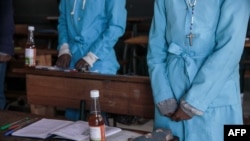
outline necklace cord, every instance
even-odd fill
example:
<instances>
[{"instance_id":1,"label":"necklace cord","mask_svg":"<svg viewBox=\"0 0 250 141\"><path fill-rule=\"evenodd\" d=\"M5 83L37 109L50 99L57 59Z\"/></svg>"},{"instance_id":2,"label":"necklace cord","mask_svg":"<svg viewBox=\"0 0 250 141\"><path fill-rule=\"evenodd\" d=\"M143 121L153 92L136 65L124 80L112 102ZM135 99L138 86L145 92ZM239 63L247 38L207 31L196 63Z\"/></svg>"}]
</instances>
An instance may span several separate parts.
<instances>
[{"instance_id":1,"label":"necklace cord","mask_svg":"<svg viewBox=\"0 0 250 141\"><path fill-rule=\"evenodd\" d=\"M186 0L186 2L187 6L191 8L192 10L191 14L193 15L191 15L190 28L189 27L190 31L188 35L186 35L186 38L190 39L189 40L189 45L192 46L192 41L195 36L196 35L192 33L193 31L194 17L194 11L197 0L193 0L191 3L191 0Z\"/></svg>"},{"instance_id":2,"label":"necklace cord","mask_svg":"<svg viewBox=\"0 0 250 141\"><path fill-rule=\"evenodd\" d=\"M186 0L187 5L191 7L194 7L196 5L196 1L198 0L194 0L192 3L191 0Z\"/></svg>"}]
</instances>

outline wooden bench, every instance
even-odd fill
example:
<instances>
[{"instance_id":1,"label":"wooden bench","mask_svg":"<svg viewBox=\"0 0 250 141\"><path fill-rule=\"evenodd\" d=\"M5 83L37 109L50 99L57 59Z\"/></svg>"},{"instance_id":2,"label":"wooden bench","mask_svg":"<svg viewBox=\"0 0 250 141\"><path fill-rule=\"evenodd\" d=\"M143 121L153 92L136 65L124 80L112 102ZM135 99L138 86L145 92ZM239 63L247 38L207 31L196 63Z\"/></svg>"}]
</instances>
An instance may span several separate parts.
<instances>
[{"instance_id":1,"label":"wooden bench","mask_svg":"<svg viewBox=\"0 0 250 141\"><path fill-rule=\"evenodd\" d=\"M147 118L154 118L154 107L151 87L150 85L150 81L148 77L138 76L114 75L104 75L93 73L66 72L56 71L50 71L34 69L17 69L13 72L20 73L25 73L26 75L27 99L29 104L34 105L31 110L34 114L52 115L54 114L53 109L56 107L70 108L74 108L79 109L81 100L84 100L86 105L86 110L90 109L90 96L89 94L91 89L96 89L100 90L100 98L101 110L104 112L116 114L121 114L139 116Z\"/></svg>"}]
</instances>

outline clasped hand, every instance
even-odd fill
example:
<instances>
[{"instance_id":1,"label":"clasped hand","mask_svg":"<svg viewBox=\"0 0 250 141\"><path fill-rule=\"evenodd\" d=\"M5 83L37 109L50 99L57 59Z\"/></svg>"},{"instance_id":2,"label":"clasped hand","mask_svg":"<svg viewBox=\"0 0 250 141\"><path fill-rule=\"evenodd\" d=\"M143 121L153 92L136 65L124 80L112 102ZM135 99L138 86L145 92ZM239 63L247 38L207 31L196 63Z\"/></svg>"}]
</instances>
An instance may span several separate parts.
<instances>
[{"instance_id":1,"label":"clasped hand","mask_svg":"<svg viewBox=\"0 0 250 141\"><path fill-rule=\"evenodd\" d=\"M191 117L183 111L181 107L179 106L175 112L174 113L170 113L166 115L168 117L172 120L178 122L183 120L187 120L193 118Z\"/></svg>"},{"instance_id":2,"label":"clasped hand","mask_svg":"<svg viewBox=\"0 0 250 141\"><path fill-rule=\"evenodd\" d=\"M64 54L60 56L59 57L56 62L56 66L63 68L68 68L70 64L71 58L72 57L68 54ZM77 70L84 71L88 71L89 69L89 64L83 59L79 59L76 64L75 67Z\"/></svg>"}]
</instances>

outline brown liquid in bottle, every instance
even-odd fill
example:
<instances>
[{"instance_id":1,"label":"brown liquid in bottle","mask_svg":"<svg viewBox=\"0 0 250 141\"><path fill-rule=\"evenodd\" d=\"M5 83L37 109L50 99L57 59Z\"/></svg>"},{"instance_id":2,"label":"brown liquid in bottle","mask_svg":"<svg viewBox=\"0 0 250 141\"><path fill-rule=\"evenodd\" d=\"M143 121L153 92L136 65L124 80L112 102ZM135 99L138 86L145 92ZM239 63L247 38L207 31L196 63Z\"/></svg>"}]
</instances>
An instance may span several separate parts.
<instances>
[{"instance_id":1,"label":"brown liquid in bottle","mask_svg":"<svg viewBox=\"0 0 250 141\"><path fill-rule=\"evenodd\" d=\"M91 95L92 100L91 103L91 107L90 114L88 118L88 122L90 129L90 141L106 141L105 132L105 124L104 119L101 114L99 100L99 91L95 90L91 91L92 94Z\"/></svg>"},{"instance_id":2,"label":"brown liquid in bottle","mask_svg":"<svg viewBox=\"0 0 250 141\"><path fill-rule=\"evenodd\" d=\"M36 48L34 40L34 28L33 26L29 26L28 28L29 32L27 41L25 49L25 67L28 68L34 68L36 65Z\"/></svg>"},{"instance_id":3,"label":"brown liquid in bottle","mask_svg":"<svg viewBox=\"0 0 250 141\"><path fill-rule=\"evenodd\" d=\"M25 57L26 55L25 60L25 64L26 68L34 68L36 65L36 49L34 44L28 44L26 45L25 54L26 54ZM28 56L30 57L27 57Z\"/></svg>"},{"instance_id":4,"label":"brown liquid in bottle","mask_svg":"<svg viewBox=\"0 0 250 141\"><path fill-rule=\"evenodd\" d=\"M101 114L91 114L89 117L88 121L89 123L90 128L96 127L97 130L101 130L100 131L101 139L100 141L106 141L105 136L105 127L104 120ZM96 133L100 134L99 133L98 131ZM91 138L90 141L92 141ZM94 135L93 133L92 135ZM98 134L97 136L99 136Z\"/></svg>"}]
</instances>

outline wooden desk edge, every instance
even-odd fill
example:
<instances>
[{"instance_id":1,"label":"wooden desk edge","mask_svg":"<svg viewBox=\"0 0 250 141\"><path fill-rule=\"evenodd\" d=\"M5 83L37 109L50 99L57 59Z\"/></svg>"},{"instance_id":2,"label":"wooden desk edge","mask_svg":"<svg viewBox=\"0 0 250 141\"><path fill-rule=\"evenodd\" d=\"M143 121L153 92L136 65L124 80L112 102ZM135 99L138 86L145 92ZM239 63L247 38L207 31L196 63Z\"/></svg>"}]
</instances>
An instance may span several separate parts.
<instances>
[{"instance_id":1,"label":"wooden desk edge","mask_svg":"<svg viewBox=\"0 0 250 141\"><path fill-rule=\"evenodd\" d=\"M109 75L94 73L88 73L72 72L54 71L50 71L39 69L20 68L19 68L14 68L13 71L14 73L29 74L50 76L54 77L53 76L65 77L72 78L78 78L93 79L108 80L113 81L117 80L125 82L131 82L146 83L150 83L149 77L145 76L126 75Z\"/></svg>"}]
</instances>

